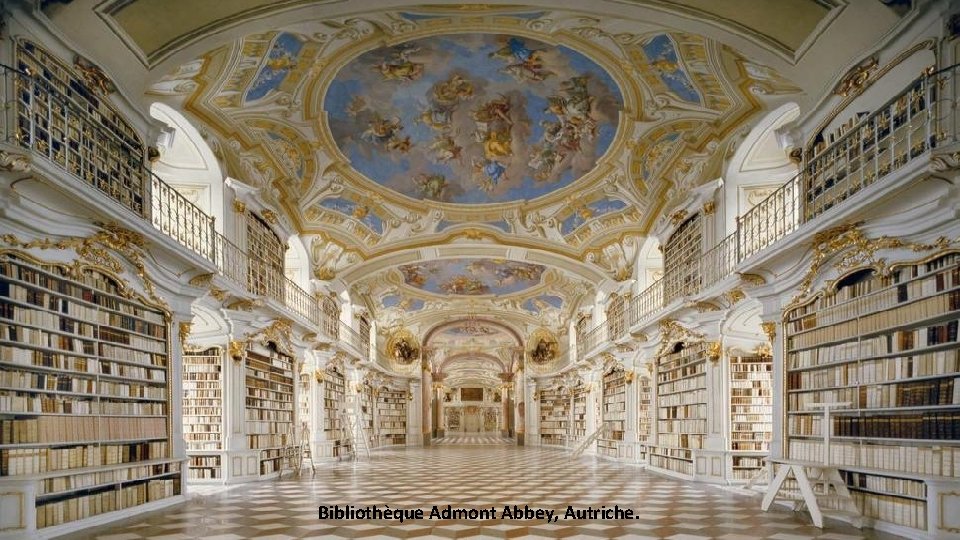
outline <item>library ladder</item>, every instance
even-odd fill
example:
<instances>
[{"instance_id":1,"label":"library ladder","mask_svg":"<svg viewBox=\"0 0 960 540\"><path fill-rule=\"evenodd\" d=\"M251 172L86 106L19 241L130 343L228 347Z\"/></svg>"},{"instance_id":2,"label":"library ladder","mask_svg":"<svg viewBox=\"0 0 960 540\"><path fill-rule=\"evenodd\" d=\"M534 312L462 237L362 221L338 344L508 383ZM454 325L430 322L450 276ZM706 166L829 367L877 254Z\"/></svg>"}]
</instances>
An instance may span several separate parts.
<instances>
[{"instance_id":1,"label":"library ladder","mask_svg":"<svg viewBox=\"0 0 960 540\"><path fill-rule=\"evenodd\" d=\"M824 510L820 504L831 508L837 504L840 508L831 512L845 515L851 518L852 524L858 528L862 527L862 517L837 467L821 463L779 459L773 459L779 468L768 488L761 505L762 511L768 511L775 499L779 497L795 501L794 509L798 511L806 509L810 514L814 525L819 528L823 528L823 518ZM784 486L791 475L797 488ZM798 487L800 493L795 493Z\"/></svg>"},{"instance_id":2,"label":"library ladder","mask_svg":"<svg viewBox=\"0 0 960 540\"><path fill-rule=\"evenodd\" d=\"M601 426L599 427L582 441L573 449L570 458L577 458L581 456L591 444L593 444L604 432L607 428L606 424L601 424Z\"/></svg>"},{"instance_id":3,"label":"library ladder","mask_svg":"<svg viewBox=\"0 0 960 540\"><path fill-rule=\"evenodd\" d=\"M303 463L308 461L313 475L316 475L315 464L312 455L312 445L309 436L310 432L307 425L303 425L301 431L300 443L301 451L301 468Z\"/></svg>"}]
</instances>

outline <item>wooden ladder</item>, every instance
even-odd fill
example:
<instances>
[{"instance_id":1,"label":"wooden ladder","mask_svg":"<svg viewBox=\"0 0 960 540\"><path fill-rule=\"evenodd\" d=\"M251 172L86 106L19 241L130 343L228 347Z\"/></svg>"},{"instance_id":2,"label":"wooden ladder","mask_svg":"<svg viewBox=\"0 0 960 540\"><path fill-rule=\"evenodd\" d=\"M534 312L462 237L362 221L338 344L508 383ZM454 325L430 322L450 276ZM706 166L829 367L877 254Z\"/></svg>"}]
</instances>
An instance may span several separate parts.
<instances>
[{"instance_id":1,"label":"wooden ladder","mask_svg":"<svg viewBox=\"0 0 960 540\"><path fill-rule=\"evenodd\" d=\"M819 528L823 528L823 519L825 512L831 515L847 517L855 527L862 528L862 517L837 467L807 462L787 462L781 461L777 472L769 486L761 505L762 511L767 511L778 497L794 501L794 511L807 510L810 514L814 525ZM799 494L784 485L791 477L799 489ZM820 505L827 503L838 503L839 509L825 509Z\"/></svg>"}]
</instances>

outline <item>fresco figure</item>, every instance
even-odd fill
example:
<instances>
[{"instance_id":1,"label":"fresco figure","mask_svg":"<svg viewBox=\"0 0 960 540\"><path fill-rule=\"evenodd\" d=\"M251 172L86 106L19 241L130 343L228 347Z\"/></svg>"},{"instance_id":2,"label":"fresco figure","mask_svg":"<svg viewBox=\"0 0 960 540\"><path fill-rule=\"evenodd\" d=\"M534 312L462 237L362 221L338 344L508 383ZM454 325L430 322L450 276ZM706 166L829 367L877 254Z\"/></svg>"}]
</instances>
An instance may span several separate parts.
<instances>
[{"instance_id":1,"label":"fresco figure","mask_svg":"<svg viewBox=\"0 0 960 540\"><path fill-rule=\"evenodd\" d=\"M398 131L402 130L401 120L398 116L391 119L382 119L379 115L375 115L375 118L368 123L368 127L361 135L362 139L372 143L376 143L385 144L396 135Z\"/></svg>"},{"instance_id":2,"label":"fresco figure","mask_svg":"<svg viewBox=\"0 0 960 540\"><path fill-rule=\"evenodd\" d=\"M410 46L405 46L394 50L391 59L380 63L374 66L380 73L384 80L414 81L418 79L423 75L425 64L421 63L417 63L410 60L410 55L414 54L420 51L420 47Z\"/></svg>"},{"instance_id":3,"label":"fresco figure","mask_svg":"<svg viewBox=\"0 0 960 540\"><path fill-rule=\"evenodd\" d=\"M443 175L437 174L432 174L420 173L415 177L415 181L421 193L425 198L439 201L443 199L444 193L448 186L446 179Z\"/></svg>"},{"instance_id":4,"label":"fresco figure","mask_svg":"<svg viewBox=\"0 0 960 540\"><path fill-rule=\"evenodd\" d=\"M446 135L435 138L429 148L434 151L433 156L435 162L442 163L456 159L460 161L463 148L457 144L455 140L448 135Z\"/></svg>"},{"instance_id":5,"label":"fresco figure","mask_svg":"<svg viewBox=\"0 0 960 540\"><path fill-rule=\"evenodd\" d=\"M473 159L474 175L479 187L483 190L488 192L493 190L501 181L505 176L507 168L501 163L495 160L485 159Z\"/></svg>"}]
</instances>

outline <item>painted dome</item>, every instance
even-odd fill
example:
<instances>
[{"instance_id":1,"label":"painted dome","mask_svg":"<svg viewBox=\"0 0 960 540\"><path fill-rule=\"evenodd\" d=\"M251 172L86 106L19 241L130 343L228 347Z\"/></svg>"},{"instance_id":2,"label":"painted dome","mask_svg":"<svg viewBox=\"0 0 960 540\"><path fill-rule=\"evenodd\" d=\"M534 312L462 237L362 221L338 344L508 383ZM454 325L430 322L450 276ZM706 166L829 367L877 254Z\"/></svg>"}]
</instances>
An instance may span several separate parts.
<instances>
[{"instance_id":1,"label":"painted dome","mask_svg":"<svg viewBox=\"0 0 960 540\"><path fill-rule=\"evenodd\" d=\"M327 90L323 103L331 134L354 169L372 181L411 198L463 204L485 204L534 199L567 186L592 169L615 138L622 101L620 90L610 75L595 62L567 46L551 45L529 38L498 34L459 34L428 37L367 51L343 66Z\"/></svg>"}]
</instances>

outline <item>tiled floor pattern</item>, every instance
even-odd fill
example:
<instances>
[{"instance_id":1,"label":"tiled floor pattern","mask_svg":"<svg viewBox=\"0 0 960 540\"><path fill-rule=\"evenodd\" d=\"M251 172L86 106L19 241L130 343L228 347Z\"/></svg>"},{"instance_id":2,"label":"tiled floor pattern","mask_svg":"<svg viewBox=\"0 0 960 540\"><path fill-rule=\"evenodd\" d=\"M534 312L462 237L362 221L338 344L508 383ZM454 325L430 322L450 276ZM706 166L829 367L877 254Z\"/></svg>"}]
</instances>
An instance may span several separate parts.
<instances>
[{"instance_id":1,"label":"tiled floor pattern","mask_svg":"<svg viewBox=\"0 0 960 540\"><path fill-rule=\"evenodd\" d=\"M433 445L515 445L516 443L514 439L502 437L498 435L449 435L444 437L433 439Z\"/></svg>"},{"instance_id":2,"label":"tiled floor pattern","mask_svg":"<svg viewBox=\"0 0 960 540\"><path fill-rule=\"evenodd\" d=\"M559 538L564 537L690 540L717 539L821 540L889 539L894 537L833 523L823 530L811 527L806 516L785 511L759 512L759 498L740 496L718 488L678 481L620 464L584 457L571 461L566 452L529 447L501 446L443 446L439 447L390 449L375 452L368 461L323 464L315 474L229 487L215 494L208 488L185 504L95 531L69 535L64 539L109 540L241 540L255 537L264 540L288 540L294 538L407 538L418 537ZM541 520L422 520L400 524L394 520L366 521L318 520L318 505L347 505L430 509L434 505L461 508L495 508L499 516L505 505L526 505L563 512L570 505L579 508L617 505L633 509L641 518L633 520L562 520L548 524Z\"/></svg>"}]
</instances>

